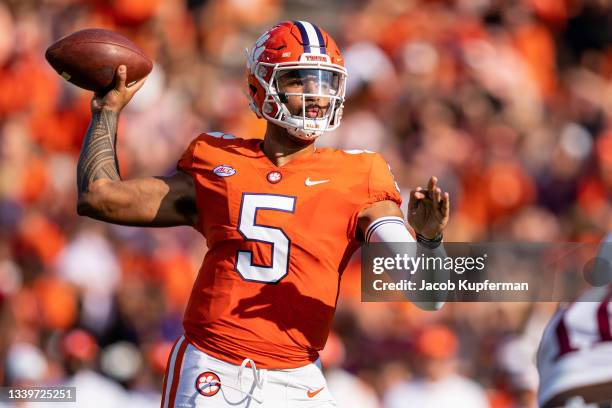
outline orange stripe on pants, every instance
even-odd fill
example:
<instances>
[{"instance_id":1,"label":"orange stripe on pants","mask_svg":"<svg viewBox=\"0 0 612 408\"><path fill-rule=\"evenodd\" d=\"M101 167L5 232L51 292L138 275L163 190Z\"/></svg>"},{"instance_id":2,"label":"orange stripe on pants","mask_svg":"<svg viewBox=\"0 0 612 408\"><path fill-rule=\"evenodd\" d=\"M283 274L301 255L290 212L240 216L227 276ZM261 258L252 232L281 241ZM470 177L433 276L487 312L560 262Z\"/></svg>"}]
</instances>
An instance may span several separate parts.
<instances>
[{"instance_id":1,"label":"orange stripe on pants","mask_svg":"<svg viewBox=\"0 0 612 408\"><path fill-rule=\"evenodd\" d=\"M187 347L188 343L182 335L176 342L171 351L168 361L164 381L161 408L173 407L177 390L180 380L180 373L184 354ZM169 380L171 384L167 384Z\"/></svg>"}]
</instances>

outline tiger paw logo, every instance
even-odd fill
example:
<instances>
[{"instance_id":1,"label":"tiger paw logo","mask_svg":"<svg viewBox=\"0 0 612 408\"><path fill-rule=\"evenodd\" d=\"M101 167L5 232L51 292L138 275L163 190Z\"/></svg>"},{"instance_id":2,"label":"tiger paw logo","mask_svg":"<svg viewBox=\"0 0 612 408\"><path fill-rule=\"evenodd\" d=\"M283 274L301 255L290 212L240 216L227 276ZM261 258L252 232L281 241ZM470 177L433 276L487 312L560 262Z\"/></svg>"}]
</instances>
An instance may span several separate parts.
<instances>
[{"instance_id":1,"label":"tiger paw logo","mask_svg":"<svg viewBox=\"0 0 612 408\"><path fill-rule=\"evenodd\" d=\"M221 388L221 384L220 379L217 374L208 371L200 374L197 378L195 383L195 387L200 394L206 397L211 397L217 394Z\"/></svg>"}]
</instances>

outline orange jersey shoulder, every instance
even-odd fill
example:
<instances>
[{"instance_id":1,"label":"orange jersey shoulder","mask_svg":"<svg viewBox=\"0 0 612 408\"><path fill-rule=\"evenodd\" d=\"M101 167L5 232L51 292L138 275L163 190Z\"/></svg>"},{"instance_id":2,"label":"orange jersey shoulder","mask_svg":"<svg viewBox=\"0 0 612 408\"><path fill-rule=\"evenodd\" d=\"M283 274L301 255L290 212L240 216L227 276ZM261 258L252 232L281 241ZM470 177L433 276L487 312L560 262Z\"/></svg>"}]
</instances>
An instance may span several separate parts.
<instances>
[{"instance_id":1,"label":"orange jersey shoulder","mask_svg":"<svg viewBox=\"0 0 612 408\"><path fill-rule=\"evenodd\" d=\"M336 162L341 166L345 166L348 170L346 177L355 178L358 183L367 183L367 194L366 203L370 203L383 200L390 200L395 202L400 206L402 201L399 187L394 178L389 165L379 153L367 150L356 149L346 150L324 148L322 152L329 156L329 161Z\"/></svg>"},{"instance_id":2,"label":"orange jersey shoulder","mask_svg":"<svg viewBox=\"0 0 612 408\"><path fill-rule=\"evenodd\" d=\"M178 162L177 169L188 172L199 169L208 169L207 165L225 155L237 155L247 157L256 157L257 153L257 144L262 140L256 139L245 139L237 137L233 135L220 132L211 132L198 135L190 144Z\"/></svg>"}]
</instances>

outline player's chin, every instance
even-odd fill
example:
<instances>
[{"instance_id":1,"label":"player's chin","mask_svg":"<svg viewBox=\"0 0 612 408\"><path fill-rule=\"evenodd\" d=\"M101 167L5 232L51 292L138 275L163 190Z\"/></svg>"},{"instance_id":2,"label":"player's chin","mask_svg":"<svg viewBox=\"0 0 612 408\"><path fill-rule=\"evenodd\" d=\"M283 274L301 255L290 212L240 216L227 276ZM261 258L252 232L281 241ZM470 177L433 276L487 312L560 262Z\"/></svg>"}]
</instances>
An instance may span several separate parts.
<instances>
[{"instance_id":1,"label":"player's chin","mask_svg":"<svg viewBox=\"0 0 612 408\"><path fill-rule=\"evenodd\" d=\"M329 105L325 106L322 106L318 109L316 118L319 119L326 118L328 114L329 109Z\"/></svg>"}]
</instances>

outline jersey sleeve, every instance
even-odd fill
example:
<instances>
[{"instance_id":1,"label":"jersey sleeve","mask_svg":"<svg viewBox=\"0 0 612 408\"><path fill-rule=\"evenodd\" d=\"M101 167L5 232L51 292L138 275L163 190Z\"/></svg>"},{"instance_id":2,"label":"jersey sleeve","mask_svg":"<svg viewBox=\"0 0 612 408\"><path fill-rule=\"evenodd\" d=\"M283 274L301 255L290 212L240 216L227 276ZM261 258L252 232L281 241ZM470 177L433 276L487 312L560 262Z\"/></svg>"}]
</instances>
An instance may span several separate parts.
<instances>
[{"instance_id":1,"label":"jersey sleeve","mask_svg":"<svg viewBox=\"0 0 612 408\"><path fill-rule=\"evenodd\" d=\"M380 201L388 200L396 202L399 207L402 202L399 188L391 172L391 168L381 155L377 153L375 153L373 158L369 176L368 190L369 198L367 204L371 204Z\"/></svg>"},{"instance_id":2,"label":"jersey sleeve","mask_svg":"<svg viewBox=\"0 0 612 408\"><path fill-rule=\"evenodd\" d=\"M201 135L192 140L191 142L180 158L177 164L177 170L179 170L191 174L195 169L202 168L203 162L202 157L203 151L205 147L205 142L202 135Z\"/></svg>"},{"instance_id":3,"label":"jersey sleeve","mask_svg":"<svg viewBox=\"0 0 612 408\"><path fill-rule=\"evenodd\" d=\"M377 202L387 200L395 202L398 206L401 206L402 200L399 188L391 172L390 167L381 155L377 153L365 153L372 156L372 159L367 180L367 196L363 200L353 215L349 224L348 235L350 240L356 240L357 232L358 217L362 210Z\"/></svg>"},{"instance_id":4,"label":"jersey sleeve","mask_svg":"<svg viewBox=\"0 0 612 408\"><path fill-rule=\"evenodd\" d=\"M205 191L201 186L206 181L202 171L208 167L205 158L212 155L211 149L207 141L205 133L193 139L181 156L177 163L176 170L185 172L190 175L194 180L196 188L196 204L198 215L198 224L195 228L206 237L204 230L205 218L210 216L210 211L206 209Z\"/></svg>"}]
</instances>

